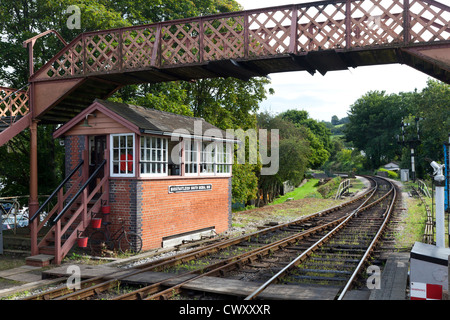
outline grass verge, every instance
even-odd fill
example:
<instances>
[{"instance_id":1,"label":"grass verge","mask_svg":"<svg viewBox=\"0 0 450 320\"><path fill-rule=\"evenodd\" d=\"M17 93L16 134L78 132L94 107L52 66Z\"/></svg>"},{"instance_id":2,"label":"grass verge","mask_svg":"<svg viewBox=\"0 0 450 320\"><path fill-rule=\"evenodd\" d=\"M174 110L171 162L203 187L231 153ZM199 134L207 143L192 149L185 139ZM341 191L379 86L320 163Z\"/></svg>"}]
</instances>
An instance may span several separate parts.
<instances>
[{"instance_id":1,"label":"grass verge","mask_svg":"<svg viewBox=\"0 0 450 320\"><path fill-rule=\"evenodd\" d=\"M302 199L306 197L321 197L319 193L317 192L317 188L316 186L319 180L317 179L309 179L305 184L286 194L274 200L270 205L284 203L287 199L292 198L295 200Z\"/></svg>"}]
</instances>

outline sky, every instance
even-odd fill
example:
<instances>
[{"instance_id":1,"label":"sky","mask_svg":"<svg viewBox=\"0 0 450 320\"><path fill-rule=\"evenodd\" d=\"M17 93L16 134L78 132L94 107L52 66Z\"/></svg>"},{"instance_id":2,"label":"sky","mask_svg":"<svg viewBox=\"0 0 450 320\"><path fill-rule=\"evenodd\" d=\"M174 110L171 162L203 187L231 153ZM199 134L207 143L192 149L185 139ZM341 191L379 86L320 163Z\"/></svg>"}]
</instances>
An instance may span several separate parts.
<instances>
[{"instance_id":1,"label":"sky","mask_svg":"<svg viewBox=\"0 0 450 320\"><path fill-rule=\"evenodd\" d=\"M394 93L414 91L416 88L419 92L426 86L426 82L430 77L406 65L392 64L375 66L353 68L343 71L331 71L323 76L317 71L312 77L307 71L270 74L271 86L275 91L275 95L269 95L267 99L260 104L260 111L268 111L275 114L291 109L306 110L311 118L321 121L330 121L333 114L341 118L346 117L351 105L359 98L369 91L386 91L386 93ZM243 6L245 10L291 4L311 2L313 0L236 0Z\"/></svg>"}]
</instances>

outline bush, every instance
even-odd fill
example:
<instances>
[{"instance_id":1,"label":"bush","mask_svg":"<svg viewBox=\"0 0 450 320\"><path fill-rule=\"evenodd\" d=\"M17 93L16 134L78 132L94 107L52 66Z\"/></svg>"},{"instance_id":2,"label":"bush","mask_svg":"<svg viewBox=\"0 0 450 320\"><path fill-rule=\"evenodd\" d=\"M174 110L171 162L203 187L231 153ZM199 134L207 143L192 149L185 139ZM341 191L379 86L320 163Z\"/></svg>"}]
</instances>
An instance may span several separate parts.
<instances>
[{"instance_id":1,"label":"bush","mask_svg":"<svg viewBox=\"0 0 450 320\"><path fill-rule=\"evenodd\" d=\"M335 177L325 184L319 187L317 190L322 196L322 197L326 199L327 198L334 197L341 182L342 182L342 178L340 177Z\"/></svg>"},{"instance_id":2,"label":"bush","mask_svg":"<svg viewBox=\"0 0 450 320\"><path fill-rule=\"evenodd\" d=\"M386 168L381 168L377 170L379 171L386 172L388 173L388 177L392 179L398 179L398 174L395 172L390 170L384 169Z\"/></svg>"}]
</instances>

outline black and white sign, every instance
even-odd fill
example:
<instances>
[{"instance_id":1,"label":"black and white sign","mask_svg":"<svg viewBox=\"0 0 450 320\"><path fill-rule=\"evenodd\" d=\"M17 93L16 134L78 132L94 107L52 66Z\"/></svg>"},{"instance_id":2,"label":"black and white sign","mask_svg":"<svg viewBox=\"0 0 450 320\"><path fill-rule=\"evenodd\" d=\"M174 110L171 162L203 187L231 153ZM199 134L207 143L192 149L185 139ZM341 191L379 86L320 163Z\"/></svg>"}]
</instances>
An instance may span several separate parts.
<instances>
[{"instance_id":1,"label":"black and white sign","mask_svg":"<svg viewBox=\"0 0 450 320\"><path fill-rule=\"evenodd\" d=\"M199 191L211 191L212 189L212 185L210 184L202 184L200 185L194 185L174 186L169 186L169 193L192 192Z\"/></svg>"}]
</instances>

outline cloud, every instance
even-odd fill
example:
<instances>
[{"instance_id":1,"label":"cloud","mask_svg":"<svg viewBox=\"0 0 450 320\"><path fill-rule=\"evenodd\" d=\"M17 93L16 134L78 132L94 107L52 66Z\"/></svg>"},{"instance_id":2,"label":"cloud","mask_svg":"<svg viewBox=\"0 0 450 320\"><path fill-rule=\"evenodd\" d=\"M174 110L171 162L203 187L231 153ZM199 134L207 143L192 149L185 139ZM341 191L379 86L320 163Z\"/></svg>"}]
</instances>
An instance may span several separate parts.
<instances>
[{"instance_id":1,"label":"cloud","mask_svg":"<svg viewBox=\"0 0 450 320\"><path fill-rule=\"evenodd\" d=\"M359 98L370 91L385 91L389 94L393 93L406 92L423 89L426 85L428 76L407 66L397 65L383 65L381 66L361 67L344 71L329 72L324 77L318 73L312 76L306 72L298 72L271 74L272 83L270 87L275 90L275 94L270 96L261 105L261 110L267 110L275 113L279 113L292 108L302 109L308 111L311 117L315 119L329 121L334 114L340 118L345 117L351 105Z\"/></svg>"}]
</instances>

